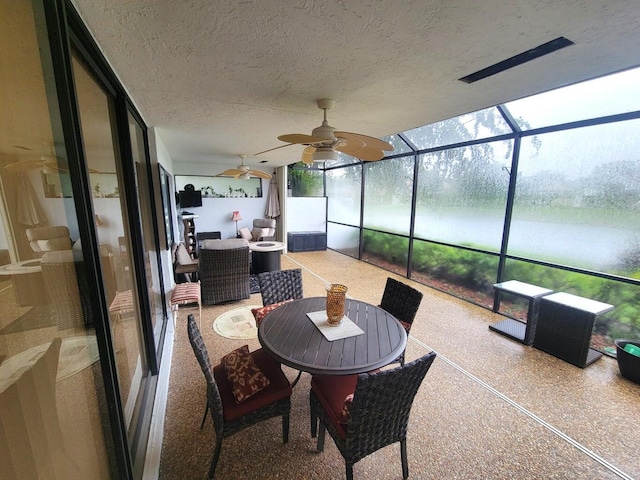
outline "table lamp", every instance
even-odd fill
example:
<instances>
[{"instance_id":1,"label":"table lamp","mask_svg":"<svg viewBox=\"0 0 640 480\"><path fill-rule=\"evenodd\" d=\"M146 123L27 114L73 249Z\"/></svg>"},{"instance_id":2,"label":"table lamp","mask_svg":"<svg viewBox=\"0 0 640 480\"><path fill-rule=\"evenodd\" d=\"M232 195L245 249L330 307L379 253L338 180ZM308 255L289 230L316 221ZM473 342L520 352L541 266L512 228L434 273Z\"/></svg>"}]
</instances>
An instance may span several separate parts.
<instances>
[{"instance_id":1,"label":"table lamp","mask_svg":"<svg viewBox=\"0 0 640 480\"><path fill-rule=\"evenodd\" d=\"M239 238L238 224L239 223L237 222L242 220L242 218L239 211L233 211L232 216L232 221L235 221L236 223L236 237Z\"/></svg>"}]
</instances>

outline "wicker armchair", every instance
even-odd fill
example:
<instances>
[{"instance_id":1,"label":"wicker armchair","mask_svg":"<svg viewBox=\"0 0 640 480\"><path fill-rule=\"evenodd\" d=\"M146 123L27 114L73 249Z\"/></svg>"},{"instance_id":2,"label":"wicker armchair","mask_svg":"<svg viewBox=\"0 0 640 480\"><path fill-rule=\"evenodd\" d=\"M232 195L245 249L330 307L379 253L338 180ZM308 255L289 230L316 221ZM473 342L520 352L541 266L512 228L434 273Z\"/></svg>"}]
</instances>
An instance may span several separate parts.
<instances>
[{"instance_id":1,"label":"wicker armchair","mask_svg":"<svg viewBox=\"0 0 640 480\"><path fill-rule=\"evenodd\" d=\"M210 411L214 425L216 437L216 445L208 473L208 478L213 478L221 450L223 439L228 437L243 429L271 418L281 416L282 422L283 443L288 443L291 386L278 364L263 350L259 349L251 353L252 358L263 373L268 377L270 382L269 386L249 398L240 404L236 404L222 364L212 368L206 348L193 314L189 314L187 323L189 339L193 349L207 382L207 405L201 427L206 419L207 412Z\"/></svg>"},{"instance_id":2,"label":"wicker armchair","mask_svg":"<svg viewBox=\"0 0 640 480\"><path fill-rule=\"evenodd\" d=\"M387 280L380 307L392 315L402 323L408 335L424 294L409 286L390 277ZM397 362L404 366L405 358L404 352L392 363Z\"/></svg>"},{"instance_id":3,"label":"wicker armchair","mask_svg":"<svg viewBox=\"0 0 640 480\"><path fill-rule=\"evenodd\" d=\"M258 280L263 303L264 306L270 305L291 299L299 299L303 298L303 290L301 269L286 270L265 272L258 275Z\"/></svg>"},{"instance_id":4,"label":"wicker armchair","mask_svg":"<svg viewBox=\"0 0 640 480\"><path fill-rule=\"evenodd\" d=\"M200 249L199 266L199 276L201 283L202 304L209 305L250 298L250 254L248 242L243 239L231 239L227 240L204 240Z\"/></svg>"},{"instance_id":5,"label":"wicker armchair","mask_svg":"<svg viewBox=\"0 0 640 480\"><path fill-rule=\"evenodd\" d=\"M310 400L311 422L311 436L318 437L317 450L322 452L324 445L325 429L328 430L336 445L345 460L347 480L353 480L353 465L361 459L386 446L400 441L403 478L408 478L408 469L406 439L410 411L417 391L436 356L435 351L424 356L406 365L370 374L339 376L314 376L311 383ZM346 396L353 394L347 418L343 416ZM318 422L321 427L317 433Z\"/></svg>"},{"instance_id":6,"label":"wicker armchair","mask_svg":"<svg viewBox=\"0 0 640 480\"><path fill-rule=\"evenodd\" d=\"M57 324L58 329L75 328L93 325L93 313L89 291L89 284L86 268L81 252L74 250L47 251L43 256L41 265L47 297Z\"/></svg>"}]
</instances>

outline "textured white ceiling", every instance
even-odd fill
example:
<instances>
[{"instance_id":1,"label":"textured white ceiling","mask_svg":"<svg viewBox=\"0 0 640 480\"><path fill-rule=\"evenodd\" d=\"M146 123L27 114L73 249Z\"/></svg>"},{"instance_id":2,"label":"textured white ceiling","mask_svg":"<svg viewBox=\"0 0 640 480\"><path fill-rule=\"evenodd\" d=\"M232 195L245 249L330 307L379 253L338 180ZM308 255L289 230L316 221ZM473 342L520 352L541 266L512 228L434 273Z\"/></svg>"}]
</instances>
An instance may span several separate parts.
<instances>
[{"instance_id":1,"label":"textured white ceiling","mask_svg":"<svg viewBox=\"0 0 640 480\"><path fill-rule=\"evenodd\" d=\"M281 145L276 136L287 133L309 133L323 118L314 101L327 96L337 101L329 115L329 123L338 129L379 137L640 64L640 8L636 0L446 0L405 0L396 2L377 0L199 0L189 1L155 0L72 0L148 124L157 128L174 162L238 164L237 154L251 154ZM571 39L575 45L470 85L457 79L561 36ZM287 147L245 161L249 166L266 159L269 167L297 162L301 148Z\"/></svg>"}]
</instances>

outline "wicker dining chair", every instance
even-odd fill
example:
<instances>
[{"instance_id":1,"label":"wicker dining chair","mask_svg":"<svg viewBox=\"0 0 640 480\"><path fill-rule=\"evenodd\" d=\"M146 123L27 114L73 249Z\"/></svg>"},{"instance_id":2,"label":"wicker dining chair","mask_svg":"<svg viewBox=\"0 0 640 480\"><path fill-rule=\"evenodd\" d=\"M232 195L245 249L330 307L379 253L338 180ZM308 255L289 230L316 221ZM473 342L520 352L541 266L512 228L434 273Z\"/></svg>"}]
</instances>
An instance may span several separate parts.
<instances>
[{"instance_id":1,"label":"wicker dining chair","mask_svg":"<svg viewBox=\"0 0 640 480\"><path fill-rule=\"evenodd\" d=\"M216 444L208 473L208 479L213 478L221 451L223 439L228 437L248 427L274 417L282 416L282 425L283 443L287 443L289 434L289 419L291 406L290 399L292 391L291 385L278 364L261 348L251 353L251 357L256 365L269 380L269 385L238 404L232 391L232 386L226 375L224 367L221 363L213 369L199 328L193 314L189 314L187 322L189 340L205 377L207 384L207 404L201 428L209 411L215 427Z\"/></svg>"},{"instance_id":2,"label":"wicker dining chair","mask_svg":"<svg viewBox=\"0 0 640 480\"><path fill-rule=\"evenodd\" d=\"M264 306L270 305L293 299L295 300L303 298L303 289L301 269L294 269L266 272L258 274L258 280L263 303Z\"/></svg>"},{"instance_id":3,"label":"wicker dining chair","mask_svg":"<svg viewBox=\"0 0 640 480\"><path fill-rule=\"evenodd\" d=\"M380 307L395 317L404 327L408 335L420 305L423 295L421 292L408 285L389 277L388 276ZM403 366L405 362L405 351L392 363L398 362Z\"/></svg>"},{"instance_id":4,"label":"wicker dining chair","mask_svg":"<svg viewBox=\"0 0 640 480\"><path fill-rule=\"evenodd\" d=\"M311 436L315 438L317 433L317 450L322 451L324 447L325 430L328 431L345 460L347 480L353 480L353 465L360 460L378 450L393 443L400 442L402 470L404 479L408 478L408 468L406 440L410 411L417 391L437 355L434 351L405 365L395 368L357 375L336 376L332 375L317 375L312 378L310 394Z\"/></svg>"}]
</instances>

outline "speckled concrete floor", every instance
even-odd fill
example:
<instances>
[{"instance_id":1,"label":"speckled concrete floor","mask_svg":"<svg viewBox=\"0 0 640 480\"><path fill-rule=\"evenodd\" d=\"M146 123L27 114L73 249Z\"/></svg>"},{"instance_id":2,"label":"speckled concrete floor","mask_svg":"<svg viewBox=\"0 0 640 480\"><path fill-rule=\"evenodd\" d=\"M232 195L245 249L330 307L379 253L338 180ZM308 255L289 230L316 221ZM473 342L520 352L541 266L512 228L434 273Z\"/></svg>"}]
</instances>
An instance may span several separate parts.
<instances>
[{"instance_id":1,"label":"speckled concrete floor","mask_svg":"<svg viewBox=\"0 0 640 480\"><path fill-rule=\"evenodd\" d=\"M439 354L417 395L411 415L408 438L409 477L419 479L589 479L640 478L640 386L620 377L615 359L605 357L583 370L531 347L527 347L489 330L488 325L504 317L333 251L288 254L282 258L282 268L303 267L304 296L321 296L326 282L347 284L351 297L378 304L387 276L393 276L421 290L425 294L407 345L408 361L434 349ZM308 405L309 376L304 373L292 396L290 443L282 445L280 420L275 418L225 439L215 478L225 479L256 478L265 479L344 479L344 462L329 436L323 453L315 452L315 441L310 437ZM184 307L179 312L172 364L159 479L205 479L214 443L214 434L210 417L202 431L199 427L205 403L205 382L186 335L186 316L198 310ZM231 340L218 336L210 326L219 313L242 305L261 304L259 293L247 301L203 308L202 330L212 361L247 342L252 350L260 347L258 340ZM354 478L392 479L402 477L398 445L384 448L355 464ZM293 380L297 372L285 367L285 373Z\"/></svg>"}]
</instances>

